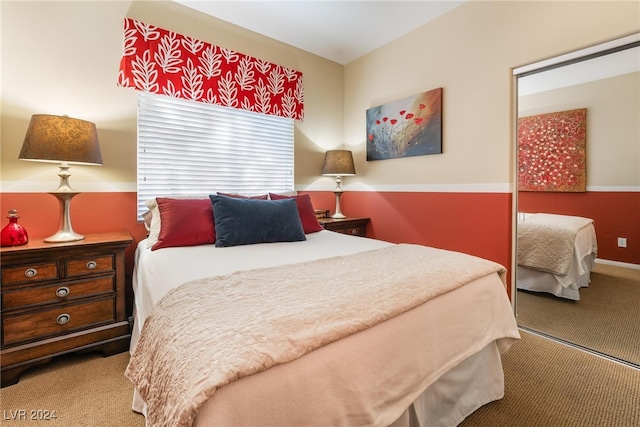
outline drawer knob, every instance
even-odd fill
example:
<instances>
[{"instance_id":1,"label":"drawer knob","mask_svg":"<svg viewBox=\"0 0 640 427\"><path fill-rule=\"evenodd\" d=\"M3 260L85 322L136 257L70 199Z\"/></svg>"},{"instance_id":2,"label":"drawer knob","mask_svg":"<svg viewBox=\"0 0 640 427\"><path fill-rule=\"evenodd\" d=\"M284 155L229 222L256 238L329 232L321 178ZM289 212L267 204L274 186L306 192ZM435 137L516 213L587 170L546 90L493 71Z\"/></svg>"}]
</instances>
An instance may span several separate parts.
<instances>
[{"instance_id":1,"label":"drawer knob","mask_svg":"<svg viewBox=\"0 0 640 427\"><path fill-rule=\"evenodd\" d=\"M27 268L29 269L25 270L25 273L24 273L27 278L32 278L36 276L37 274L37 269L33 268Z\"/></svg>"},{"instance_id":2,"label":"drawer knob","mask_svg":"<svg viewBox=\"0 0 640 427\"><path fill-rule=\"evenodd\" d=\"M95 269L97 267L97 263L94 261L89 261L88 263L87 261L86 267L89 269Z\"/></svg>"},{"instance_id":3,"label":"drawer knob","mask_svg":"<svg viewBox=\"0 0 640 427\"><path fill-rule=\"evenodd\" d=\"M358 230L356 229L352 229L351 231L352 235L356 235L358 234Z\"/></svg>"},{"instance_id":4,"label":"drawer knob","mask_svg":"<svg viewBox=\"0 0 640 427\"><path fill-rule=\"evenodd\" d=\"M67 324L70 320L70 315L66 313L63 313L58 316L56 321L58 325L63 325Z\"/></svg>"},{"instance_id":5,"label":"drawer knob","mask_svg":"<svg viewBox=\"0 0 640 427\"><path fill-rule=\"evenodd\" d=\"M59 287L56 291L56 296L62 298L68 296L69 292L69 288L67 287Z\"/></svg>"}]
</instances>

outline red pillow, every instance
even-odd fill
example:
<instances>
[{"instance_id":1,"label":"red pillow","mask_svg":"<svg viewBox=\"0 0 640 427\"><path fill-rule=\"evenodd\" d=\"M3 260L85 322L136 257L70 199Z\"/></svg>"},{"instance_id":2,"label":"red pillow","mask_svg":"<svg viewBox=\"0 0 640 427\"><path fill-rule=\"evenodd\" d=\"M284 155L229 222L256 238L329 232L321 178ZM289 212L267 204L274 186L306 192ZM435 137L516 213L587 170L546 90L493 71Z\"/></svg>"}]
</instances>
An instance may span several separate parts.
<instances>
[{"instance_id":1,"label":"red pillow","mask_svg":"<svg viewBox=\"0 0 640 427\"><path fill-rule=\"evenodd\" d=\"M261 200L265 200L269 199L267 194L262 195L246 196L234 193L229 193L217 192L217 195L219 195L236 198L256 199Z\"/></svg>"},{"instance_id":2,"label":"red pillow","mask_svg":"<svg viewBox=\"0 0 640 427\"><path fill-rule=\"evenodd\" d=\"M151 250L170 247L191 246L207 244L214 244L216 239L212 205L210 199L184 199L156 198L160 215L161 227L157 243L152 246Z\"/></svg>"},{"instance_id":3,"label":"red pillow","mask_svg":"<svg viewBox=\"0 0 640 427\"><path fill-rule=\"evenodd\" d=\"M295 196L285 196L272 193L269 193L269 197L273 200L292 198L296 200L298 211L303 227L305 234L322 231L324 229L317 219L309 195L307 194Z\"/></svg>"}]
</instances>

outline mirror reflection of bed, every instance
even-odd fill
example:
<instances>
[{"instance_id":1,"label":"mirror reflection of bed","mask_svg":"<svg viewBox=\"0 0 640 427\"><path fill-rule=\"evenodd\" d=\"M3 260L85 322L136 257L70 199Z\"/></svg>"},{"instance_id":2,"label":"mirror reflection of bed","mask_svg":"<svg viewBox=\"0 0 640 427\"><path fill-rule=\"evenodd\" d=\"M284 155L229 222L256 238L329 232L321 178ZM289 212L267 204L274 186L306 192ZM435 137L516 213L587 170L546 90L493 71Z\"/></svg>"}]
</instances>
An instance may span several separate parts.
<instances>
[{"instance_id":1,"label":"mirror reflection of bed","mask_svg":"<svg viewBox=\"0 0 640 427\"><path fill-rule=\"evenodd\" d=\"M549 191L518 191L516 228L517 232L517 263L516 298L518 323L521 327L636 366L640 366L640 315L637 309L640 303L640 252L637 246L640 235L640 73L640 35L636 34L611 44L592 48L590 60L572 58L568 55L515 70L518 94L518 119L545 114L586 108L586 190L573 192ZM618 246L618 237L627 238L627 248ZM608 51L613 45L624 46Z\"/></svg>"},{"instance_id":2,"label":"mirror reflection of bed","mask_svg":"<svg viewBox=\"0 0 640 427\"><path fill-rule=\"evenodd\" d=\"M597 240L593 219L575 216L541 213L519 213L517 226L518 234L518 258L517 289L538 292L546 292L561 298L572 300L580 300L580 288L588 287L591 281L591 274L597 254Z\"/></svg>"}]
</instances>

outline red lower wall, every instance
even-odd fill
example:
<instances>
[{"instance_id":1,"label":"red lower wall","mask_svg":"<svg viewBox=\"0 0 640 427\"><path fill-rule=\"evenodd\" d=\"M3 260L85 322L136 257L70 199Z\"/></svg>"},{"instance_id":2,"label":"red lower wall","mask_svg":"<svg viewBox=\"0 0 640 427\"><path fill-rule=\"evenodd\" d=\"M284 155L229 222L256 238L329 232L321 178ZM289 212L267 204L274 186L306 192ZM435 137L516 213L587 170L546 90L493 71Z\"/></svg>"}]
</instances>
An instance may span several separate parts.
<instances>
[{"instance_id":1,"label":"red lower wall","mask_svg":"<svg viewBox=\"0 0 640 427\"><path fill-rule=\"evenodd\" d=\"M137 223L136 215L137 193L133 192L93 193L86 192L78 195L73 198L70 205L71 220L74 231L83 234L126 230ZM1 199L2 217L11 209L17 209L20 217L19 221L27 230L30 237L46 237L54 233L58 229L60 208L58 201L54 196L44 193L3 193Z\"/></svg>"},{"instance_id":2,"label":"red lower wall","mask_svg":"<svg viewBox=\"0 0 640 427\"><path fill-rule=\"evenodd\" d=\"M511 269L511 193L371 192L346 191L341 198L342 211L347 215L371 217L367 232L369 237L394 242L408 242L468 253L495 261ZM589 217L595 220L600 258L640 265L640 192L543 193L524 192L519 195L519 210L529 212L546 212ZM72 223L75 231L86 234L122 230L127 230L137 239L144 237L144 228L139 225L136 216L137 203L135 192L123 192L101 193L81 193L72 200L71 209ZM59 210L57 199L47 193L1 193L0 208L4 217L9 209L18 209L20 222L27 230L31 239L43 238L57 231ZM331 191L309 192L315 208L334 210L336 198ZM134 245L127 250L127 271L132 271ZM617 237L627 237L628 248L617 248ZM2 228L9 221L4 218Z\"/></svg>"},{"instance_id":3,"label":"red lower wall","mask_svg":"<svg viewBox=\"0 0 640 427\"><path fill-rule=\"evenodd\" d=\"M341 200L342 211L347 215L371 217L371 221L367 230L368 236L386 241L415 243L467 253L495 261L510 269L511 263L511 193L452 193L364 192L350 191L344 193ZM136 216L136 193L81 193L72 200L70 210L74 231L85 234L122 230L128 230L138 240L144 235L144 229L138 224ZM1 210L6 213L10 209L17 209L20 216L19 222L26 228L31 239L47 237L55 232L58 226L59 208L57 199L46 193L3 193L0 200ZM315 208L334 210L336 198L332 192L309 192ZM132 271L134 246L127 249L127 271Z\"/></svg>"},{"instance_id":4,"label":"red lower wall","mask_svg":"<svg viewBox=\"0 0 640 427\"><path fill-rule=\"evenodd\" d=\"M498 262L510 270L511 264L511 251L512 197L510 193L460 193L398 192L366 192L348 191L343 194L341 200L341 210L345 215L370 217L371 221L367 229L368 237L397 243L402 242L422 244L434 247L467 253ZM309 192L316 209L328 209L333 212L335 205L335 195L330 192Z\"/></svg>"},{"instance_id":5,"label":"red lower wall","mask_svg":"<svg viewBox=\"0 0 640 427\"><path fill-rule=\"evenodd\" d=\"M524 212L541 212L580 216L594 219L598 248L598 258L640 265L640 192L595 192L573 193L520 192L518 198L518 210ZM617 243L618 237L627 237L627 248L618 248Z\"/></svg>"}]
</instances>

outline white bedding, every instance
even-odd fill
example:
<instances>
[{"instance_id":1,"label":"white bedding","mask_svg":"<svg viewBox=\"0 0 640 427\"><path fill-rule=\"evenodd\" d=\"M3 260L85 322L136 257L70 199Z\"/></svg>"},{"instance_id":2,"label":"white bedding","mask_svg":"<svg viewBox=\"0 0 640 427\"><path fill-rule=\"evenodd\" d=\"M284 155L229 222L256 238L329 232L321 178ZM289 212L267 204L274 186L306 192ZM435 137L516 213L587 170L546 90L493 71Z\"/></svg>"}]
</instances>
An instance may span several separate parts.
<instances>
[{"instance_id":1,"label":"white bedding","mask_svg":"<svg viewBox=\"0 0 640 427\"><path fill-rule=\"evenodd\" d=\"M302 358L225 386L203 405L195 425L214 425L281 424L285 418L287 423L319 425L334 422L326 416L340 416L337 406L347 409L346 403L332 401L330 394L322 393L323 387L341 380L349 387L363 387L358 405L375 405L386 382L409 381L417 385L405 396L389 396L383 411L386 415L377 425L387 425L397 419L399 423L408 416L405 410L413 401L412 411L417 409L424 425L455 425L479 406L503 396L500 356L519 335L503 285L496 273L446 294L403 315L319 349ZM150 251L143 242L137 247L134 283L136 320L132 340L132 350L136 345L143 322L158 301L171 289L191 280L253 268L267 267L355 253L390 246L389 243L325 231L307 235L307 242L267 244L222 248L216 248L212 245ZM421 363L413 364L410 372L392 371L388 362L398 358L398 353L404 358L412 354ZM446 374L453 371L463 373L465 381L452 380ZM137 397L134 401L134 409L144 413L144 403ZM364 369L357 369L360 364L341 364L341 360L360 360ZM457 397L448 403L442 401L441 392ZM335 408L335 414L327 413L326 407ZM462 310L451 310L451 306L466 307ZM316 372L324 372L320 379Z\"/></svg>"},{"instance_id":2,"label":"white bedding","mask_svg":"<svg viewBox=\"0 0 640 427\"><path fill-rule=\"evenodd\" d=\"M354 239L350 236L328 231L308 234L306 242L285 242L274 244L260 244L218 248L212 245L207 245L173 248L165 248L153 251L140 244L136 253L136 268L133 281L133 289L136 296L135 301L136 314L139 319L146 319L153 307L168 291L181 284L193 280L216 275L225 275L236 271L290 264L340 255L352 254L367 250L391 246L391 243L370 239Z\"/></svg>"},{"instance_id":3,"label":"white bedding","mask_svg":"<svg viewBox=\"0 0 640 427\"><path fill-rule=\"evenodd\" d=\"M597 254L597 242L594 224L592 223L578 230L574 242L569 269L567 275L560 275L518 265L516 283L517 289L549 293L559 297L574 300L580 300L579 288L588 286L590 282L590 276ZM526 220L531 214L519 214L518 219L519 223Z\"/></svg>"}]
</instances>

